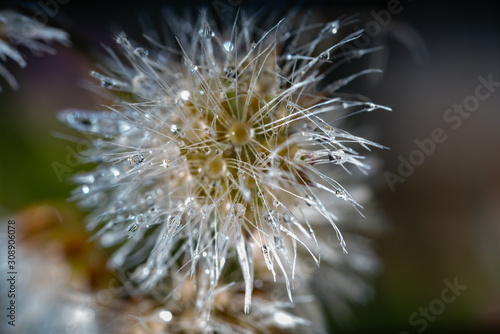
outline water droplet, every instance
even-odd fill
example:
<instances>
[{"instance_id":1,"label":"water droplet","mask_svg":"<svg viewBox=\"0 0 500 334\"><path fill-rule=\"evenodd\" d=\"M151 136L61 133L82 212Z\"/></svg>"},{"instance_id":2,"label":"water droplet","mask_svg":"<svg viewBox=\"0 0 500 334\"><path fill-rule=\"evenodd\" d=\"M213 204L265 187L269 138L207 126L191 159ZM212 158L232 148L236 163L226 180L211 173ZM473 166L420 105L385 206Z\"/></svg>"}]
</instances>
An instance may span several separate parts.
<instances>
[{"instance_id":1,"label":"water droplet","mask_svg":"<svg viewBox=\"0 0 500 334\"><path fill-rule=\"evenodd\" d=\"M272 228L274 224L273 214L273 211L270 212L262 214L264 219L267 222L268 226L269 224Z\"/></svg>"},{"instance_id":2,"label":"water droplet","mask_svg":"<svg viewBox=\"0 0 500 334\"><path fill-rule=\"evenodd\" d=\"M327 141L329 140L322 135L318 134L313 134L312 139L317 142L322 143Z\"/></svg>"},{"instance_id":3,"label":"water droplet","mask_svg":"<svg viewBox=\"0 0 500 334\"><path fill-rule=\"evenodd\" d=\"M244 216L246 211L246 207L242 204L241 203L237 203L235 206L236 215L239 217L243 217Z\"/></svg>"},{"instance_id":4,"label":"water droplet","mask_svg":"<svg viewBox=\"0 0 500 334\"><path fill-rule=\"evenodd\" d=\"M213 38L215 35L215 33L211 30L207 28L203 28L199 30L199 35L203 38L208 39L206 40Z\"/></svg>"},{"instance_id":5,"label":"water droplet","mask_svg":"<svg viewBox=\"0 0 500 334\"><path fill-rule=\"evenodd\" d=\"M205 217L209 214L211 210L211 206L209 205L203 205L200 210L201 215L204 217Z\"/></svg>"},{"instance_id":6,"label":"water droplet","mask_svg":"<svg viewBox=\"0 0 500 334\"><path fill-rule=\"evenodd\" d=\"M107 80L101 80L101 87L108 89L114 88L113 87L113 83L111 81Z\"/></svg>"},{"instance_id":7,"label":"water droplet","mask_svg":"<svg viewBox=\"0 0 500 334\"><path fill-rule=\"evenodd\" d=\"M175 132L176 134L178 130L178 126L174 124L173 123L170 127L170 131L175 134Z\"/></svg>"},{"instance_id":8,"label":"water droplet","mask_svg":"<svg viewBox=\"0 0 500 334\"><path fill-rule=\"evenodd\" d=\"M120 175L120 171L116 168L113 167L109 169L110 173L112 174L114 178L116 178Z\"/></svg>"},{"instance_id":9,"label":"water droplet","mask_svg":"<svg viewBox=\"0 0 500 334\"><path fill-rule=\"evenodd\" d=\"M231 77L232 74L235 73L234 67L230 66L224 68L224 73L225 73L227 77Z\"/></svg>"},{"instance_id":10,"label":"water droplet","mask_svg":"<svg viewBox=\"0 0 500 334\"><path fill-rule=\"evenodd\" d=\"M166 322L170 322L173 318L173 316L171 312L167 310L160 311L158 315L160 319Z\"/></svg>"},{"instance_id":11,"label":"water droplet","mask_svg":"<svg viewBox=\"0 0 500 334\"><path fill-rule=\"evenodd\" d=\"M89 193L90 189L88 186L84 185L82 188L82 193L87 194Z\"/></svg>"},{"instance_id":12,"label":"water droplet","mask_svg":"<svg viewBox=\"0 0 500 334\"><path fill-rule=\"evenodd\" d=\"M254 40L251 44L251 48L254 49L257 47L257 44Z\"/></svg>"},{"instance_id":13,"label":"water droplet","mask_svg":"<svg viewBox=\"0 0 500 334\"><path fill-rule=\"evenodd\" d=\"M309 194L305 196L306 200L306 204L309 206L312 206L314 204L315 200L314 196Z\"/></svg>"},{"instance_id":14,"label":"water droplet","mask_svg":"<svg viewBox=\"0 0 500 334\"><path fill-rule=\"evenodd\" d=\"M141 204L152 205L154 202L153 196L149 195L144 196L146 197L141 198Z\"/></svg>"},{"instance_id":15,"label":"water droplet","mask_svg":"<svg viewBox=\"0 0 500 334\"><path fill-rule=\"evenodd\" d=\"M293 56L291 54L287 54L286 56L286 60L292 60Z\"/></svg>"},{"instance_id":16,"label":"water droplet","mask_svg":"<svg viewBox=\"0 0 500 334\"><path fill-rule=\"evenodd\" d=\"M280 203L276 198L273 202L273 206L276 207L277 207L281 204Z\"/></svg>"},{"instance_id":17,"label":"water droplet","mask_svg":"<svg viewBox=\"0 0 500 334\"><path fill-rule=\"evenodd\" d=\"M347 196L343 190L336 190L336 196L339 198L343 200L347 200Z\"/></svg>"},{"instance_id":18,"label":"water droplet","mask_svg":"<svg viewBox=\"0 0 500 334\"><path fill-rule=\"evenodd\" d=\"M151 271L149 267L145 265L141 265L143 266L138 267L135 272L134 275L136 275L138 279L142 281L148 277Z\"/></svg>"},{"instance_id":19,"label":"water droplet","mask_svg":"<svg viewBox=\"0 0 500 334\"><path fill-rule=\"evenodd\" d=\"M193 63L189 58L185 57L184 59L184 63L185 65L191 73L193 73L197 71L198 69L199 68L195 65Z\"/></svg>"},{"instance_id":20,"label":"water droplet","mask_svg":"<svg viewBox=\"0 0 500 334\"><path fill-rule=\"evenodd\" d=\"M370 102L366 102L368 103L365 103L365 110L368 112L370 112L376 109L377 108L375 104Z\"/></svg>"},{"instance_id":21,"label":"water droplet","mask_svg":"<svg viewBox=\"0 0 500 334\"><path fill-rule=\"evenodd\" d=\"M129 237L131 237L138 231L139 227L138 225L134 223L135 224L130 225L130 226L127 231L127 235L128 233Z\"/></svg>"},{"instance_id":22,"label":"water droplet","mask_svg":"<svg viewBox=\"0 0 500 334\"><path fill-rule=\"evenodd\" d=\"M145 216L142 214L138 214L140 215L137 215L135 219L136 223L140 225L140 224L144 223L145 219Z\"/></svg>"},{"instance_id":23,"label":"water droplet","mask_svg":"<svg viewBox=\"0 0 500 334\"><path fill-rule=\"evenodd\" d=\"M329 160L331 161L335 161L335 159L334 152L330 151L328 155L329 156Z\"/></svg>"},{"instance_id":24,"label":"water droplet","mask_svg":"<svg viewBox=\"0 0 500 334\"><path fill-rule=\"evenodd\" d=\"M286 106L286 110L291 111L293 108L292 104L288 103Z\"/></svg>"},{"instance_id":25,"label":"water droplet","mask_svg":"<svg viewBox=\"0 0 500 334\"><path fill-rule=\"evenodd\" d=\"M129 161L132 166L136 166L139 165L144 162L144 156L138 152L131 157L130 156Z\"/></svg>"},{"instance_id":26,"label":"water droplet","mask_svg":"<svg viewBox=\"0 0 500 334\"><path fill-rule=\"evenodd\" d=\"M326 51L324 52L319 55L319 59L324 61L329 59L330 57L329 51Z\"/></svg>"},{"instance_id":27,"label":"water droplet","mask_svg":"<svg viewBox=\"0 0 500 334\"><path fill-rule=\"evenodd\" d=\"M231 52L234 48L234 46L232 42L230 41L226 41L222 43L224 50L227 52Z\"/></svg>"},{"instance_id":28,"label":"water droplet","mask_svg":"<svg viewBox=\"0 0 500 334\"><path fill-rule=\"evenodd\" d=\"M281 238L276 235L274 236L274 240L275 248L277 249L281 249L283 245L283 241L282 238Z\"/></svg>"},{"instance_id":29,"label":"water droplet","mask_svg":"<svg viewBox=\"0 0 500 334\"><path fill-rule=\"evenodd\" d=\"M145 49L141 47L139 47L134 50L134 54L144 59L147 58L149 53L148 50Z\"/></svg>"},{"instance_id":30,"label":"water droplet","mask_svg":"<svg viewBox=\"0 0 500 334\"><path fill-rule=\"evenodd\" d=\"M196 210L192 207L190 207L187 212L188 216L192 217L193 216L196 214Z\"/></svg>"},{"instance_id":31,"label":"water droplet","mask_svg":"<svg viewBox=\"0 0 500 334\"><path fill-rule=\"evenodd\" d=\"M332 34L336 34L339 30L339 23L340 22L336 21L331 23L333 24L330 26L330 30Z\"/></svg>"},{"instance_id":32,"label":"water droplet","mask_svg":"<svg viewBox=\"0 0 500 334\"><path fill-rule=\"evenodd\" d=\"M327 31L328 31L332 34L336 34L337 33L340 26L338 21L334 21L327 24L327 25L323 30L322 32Z\"/></svg>"},{"instance_id":33,"label":"water droplet","mask_svg":"<svg viewBox=\"0 0 500 334\"><path fill-rule=\"evenodd\" d=\"M124 34L121 34L116 37L116 42L119 44L123 45L127 47L130 47L130 43L129 41Z\"/></svg>"},{"instance_id":34,"label":"water droplet","mask_svg":"<svg viewBox=\"0 0 500 334\"><path fill-rule=\"evenodd\" d=\"M268 252L268 247L266 245L262 245L261 247L261 251L263 254L267 254Z\"/></svg>"},{"instance_id":35,"label":"water droplet","mask_svg":"<svg viewBox=\"0 0 500 334\"><path fill-rule=\"evenodd\" d=\"M184 101L187 101L190 97L191 94L190 93L188 90L184 90L179 93L180 98Z\"/></svg>"},{"instance_id":36,"label":"water droplet","mask_svg":"<svg viewBox=\"0 0 500 334\"><path fill-rule=\"evenodd\" d=\"M178 98L176 99L175 99L174 103L179 106L182 107L185 105L184 100L180 99L182 98Z\"/></svg>"},{"instance_id":37,"label":"water droplet","mask_svg":"<svg viewBox=\"0 0 500 334\"><path fill-rule=\"evenodd\" d=\"M85 184L83 183L90 184L94 183L95 179L95 176L91 174L86 174L88 175L78 175L73 178L74 182L80 184Z\"/></svg>"}]
</instances>

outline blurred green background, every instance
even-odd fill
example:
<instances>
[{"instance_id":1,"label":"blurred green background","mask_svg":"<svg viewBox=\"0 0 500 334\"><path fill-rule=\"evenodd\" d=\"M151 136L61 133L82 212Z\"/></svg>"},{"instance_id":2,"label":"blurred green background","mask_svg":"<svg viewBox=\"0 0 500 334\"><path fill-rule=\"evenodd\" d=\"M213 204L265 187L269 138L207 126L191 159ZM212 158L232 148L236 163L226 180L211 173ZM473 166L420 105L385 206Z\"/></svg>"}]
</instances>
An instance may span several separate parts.
<instances>
[{"instance_id":1,"label":"blurred green background","mask_svg":"<svg viewBox=\"0 0 500 334\"><path fill-rule=\"evenodd\" d=\"M495 6L485 1L475 1L474 5L455 2L401 1L402 9L380 33L374 35L370 45L384 45L384 50L368 59L376 66L382 66L385 72L382 77L361 79L348 86L347 90L364 94L375 102L393 107L394 113L378 112L356 116L357 125L369 125L379 143L389 147L391 151L377 152L385 163L374 177L377 191L376 203L387 221L387 231L376 240L376 248L384 264L384 272L374 283L378 294L368 306L355 306L355 317L341 324L331 324L335 333L416 333L422 327L410 324L409 317L440 297L446 281L456 280L468 288L453 302L446 305L443 312L427 323L426 333L500 331L500 121L500 89L494 92L454 131L442 120L445 111L474 93L480 76L500 81L499 64L500 19ZM83 88L83 81L93 81L88 74L98 60L95 50L102 52L99 43L111 44L117 26L133 32L138 26L136 18L139 11L154 17L161 4L143 1L133 6L121 6L113 2L97 5L71 2L61 7L52 24L66 28L74 37L74 49L56 46L57 56L35 57L25 50L28 66L22 70L13 61L6 64L19 81L20 89L13 92L3 80L0 98L0 208L5 215L14 214L35 203L64 203L72 187L68 182L61 182L53 168L54 161L67 165L68 147L75 149L76 144L56 137L54 133L75 134L56 120L56 112L67 108L100 109L100 97ZM386 10L389 2L323 2L313 7L303 2L277 2L270 5L282 10L292 7L315 10L318 19L325 22L343 14L360 13L361 26L374 20L373 11ZM407 159L417 147L414 141L429 138L436 127L444 128L448 137L403 183L396 183L394 192L388 185L384 172L397 173L400 155ZM165 3L191 10L201 2ZM258 8L263 2L246 3ZM37 3L26 3L27 8ZM213 2L204 2L209 8Z\"/></svg>"}]
</instances>

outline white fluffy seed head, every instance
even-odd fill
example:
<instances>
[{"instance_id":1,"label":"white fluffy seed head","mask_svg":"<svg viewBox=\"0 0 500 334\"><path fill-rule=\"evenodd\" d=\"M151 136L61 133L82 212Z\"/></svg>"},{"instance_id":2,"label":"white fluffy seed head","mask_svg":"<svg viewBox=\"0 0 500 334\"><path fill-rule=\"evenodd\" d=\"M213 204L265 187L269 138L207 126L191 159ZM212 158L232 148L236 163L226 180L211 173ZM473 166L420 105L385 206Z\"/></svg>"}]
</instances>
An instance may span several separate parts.
<instances>
[{"instance_id":1,"label":"white fluffy seed head","mask_svg":"<svg viewBox=\"0 0 500 334\"><path fill-rule=\"evenodd\" d=\"M346 111L369 111L381 106L335 96L335 91L355 77L342 79L318 92L317 85L323 78L322 72L343 62L341 45L360 36L360 32L336 39L336 34L352 19L337 20L323 25L294 27L283 20L262 34L256 22L244 17L236 20L231 31L217 31L204 14L194 25L184 22L175 34L180 46L148 49L136 45L123 34L116 39L126 62L115 64L114 75L91 73L119 101L103 112L69 110L60 114L60 118L75 129L96 135L93 149L88 152L89 160L99 163L95 171L77 176L74 180L81 185L73 194L83 206L94 208L88 226L97 229L102 243L107 246L120 245L109 264L115 268L136 268L132 278L145 290L152 289L171 272L199 273L209 301L220 278L227 258L236 256L243 275L245 290L245 312L249 310L254 281L254 260L263 261L272 274L283 276L290 296L296 265L297 247L304 247L318 263L319 257L316 239L303 208L315 209L335 230L341 245L345 249L343 237L334 222L335 216L320 198L333 197L358 205L345 189L331 176L318 167L323 164L346 166L351 164L363 170L367 169L360 156L349 144L357 143L363 147L381 146L330 125L330 121L345 115ZM326 50L319 50L320 42L334 40Z\"/></svg>"}]
</instances>

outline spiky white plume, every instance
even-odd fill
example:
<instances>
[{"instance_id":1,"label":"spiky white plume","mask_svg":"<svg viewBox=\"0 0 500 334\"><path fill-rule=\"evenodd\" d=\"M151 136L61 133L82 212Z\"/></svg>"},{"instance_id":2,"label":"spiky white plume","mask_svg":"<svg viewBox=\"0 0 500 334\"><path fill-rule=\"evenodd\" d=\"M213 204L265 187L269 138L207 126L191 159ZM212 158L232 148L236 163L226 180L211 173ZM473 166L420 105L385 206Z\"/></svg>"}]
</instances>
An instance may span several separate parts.
<instances>
[{"instance_id":1,"label":"spiky white plume","mask_svg":"<svg viewBox=\"0 0 500 334\"><path fill-rule=\"evenodd\" d=\"M352 164L362 170L368 169L354 147L382 146L332 126L334 121L351 113L389 108L335 94L339 89L358 76L379 70L367 70L339 80L318 90L326 75L350 57L362 55L372 50L357 50L343 55L340 46L360 37L362 30L340 38L342 28L354 22L350 17L320 25L304 23L297 28L284 19L263 33L255 21L245 17L236 20L231 30L217 31L204 13L194 25L168 17L179 45L164 45L151 39L152 48L146 49L128 40L123 33L117 37L121 55L112 54L114 65L107 74L91 73L115 98L115 103L102 112L69 110L60 114L61 119L75 129L95 135L93 148L87 153L88 161L99 164L95 171L78 175L74 180L80 184L73 196L85 206L94 208L89 220L89 228L98 230L97 235L105 246L118 247L110 263L113 268L134 269L132 277L143 290L150 290L171 273L178 272L187 277L196 278L198 287L206 292L202 305L210 305L227 259L236 257L243 275L245 290L245 311L249 310L254 280L254 259L262 259L274 277L283 277L290 297L296 269L298 248L305 248L319 265L319 245L304 208L313 208L333 227L344 251L344 240L335 223L335 214L329 210L329 199L347 201L357 208L358 204L330 173Z\"/></svg>"},{"instance_id":2,"label":"spiky white plume","mask_svg":"<svg viewBox=\"0 0 500 334\"><path fill-rule=\"evenodd\" d=\"M46 26L33 19L9 10L0 11L0 58L4 63L9 58L13 60L24 69L26 62L18 48L21 46L25 47L35 53L43 53L54 54L55 50L45 43L55 41L68 46L70 45L67 33L62 30ZM0 64L0 74L8 83L12 88L17 89L18 85L13 75L6 69L4 65Z\"/></svg>"}]
</instances>

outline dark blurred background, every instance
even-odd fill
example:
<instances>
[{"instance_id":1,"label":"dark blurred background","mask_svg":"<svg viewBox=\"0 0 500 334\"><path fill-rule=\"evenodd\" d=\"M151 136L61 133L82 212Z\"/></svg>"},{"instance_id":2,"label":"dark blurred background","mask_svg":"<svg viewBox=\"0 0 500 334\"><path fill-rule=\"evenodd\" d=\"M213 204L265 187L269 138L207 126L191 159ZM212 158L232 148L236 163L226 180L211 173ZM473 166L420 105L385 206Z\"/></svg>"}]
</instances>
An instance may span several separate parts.
<instances>
[{"instance_id":1,"label":"dark blurred background","mask_svg":"<svg viewBox=\"0 0 500 334\"><path fill-rule=\"evenodd\" d=\"M374 176L377 205L386 222L387 229L376 241L377 251L384 264L385 272L374 282L377 293L370 305L355 307L355 317L341 324L332 323L332 331L339 333L385 333L500 332L500 190L500 87L493 87L489 97L480 101L478 107L467 116L447 122L444 117L454 115L446 111L455 104L473 101L480 77L500 83L499 60L500 15L494 2L476 1L465 4L453 1L401 1L396 13L377 21L394 1L327 1L314 3L283 1L270 2L242 0L242 5L256 9L265 5L283 13L291 8L314 11L317 21L327 22L341 15L359 13L359 26L374 29L369 38L370 46L382 45L384 49L360 61L362 66L384 68L384 75L362 77L346 87L345 91L364 94L376 103L392 106L393 112L380 111L354 116L353 125L369 129L372 138L391 149L376 152L384 162ZM25 50L28 66L22 70L12 60L6 64L21 85L19 91L12 91L2 79L0 99L0 207L3 216L21 211L37 202L64 205L72 186L58 178L53 168L53 162L65 163L69 147L74 149L75 144L58 138L53 133L72 133L55 119L57 111L68 108L100 109L100 97L83 88L102 51L101 43L112 45L115 34L120 27L128 32L140 31L139 17L150 17L155 23L160 21L159 9L168 3L175 10L196 12L194 7L203 5L214 10L216 2L169 2L139 1L132 5L121 2L92 3L75 0L61 6L49 23L65 29L72 35L73 49L55 45L57 56L35 57ZM455 300L449 303L434 317L431 312L424 331L422 322L410 323L412 314L430 306L437 309L446 280L467 286ZM416 140L429 142L435 128L443 129L446 141L436 144L433 154L419 155ZM37 2L3 2L3 8L15 8L26 13L39 10ZM403 178L398 172L402 160L416 159L418 165ZM234 15L234 6L223 15ZM412 320L425 319L421 314ZM348 66L345 73L353 73Z\"/></svg>"}]
</instances>

